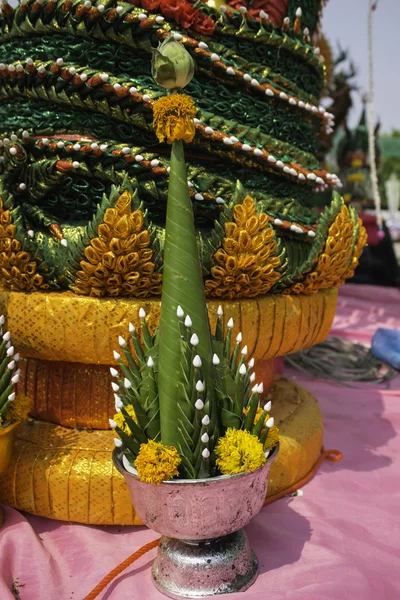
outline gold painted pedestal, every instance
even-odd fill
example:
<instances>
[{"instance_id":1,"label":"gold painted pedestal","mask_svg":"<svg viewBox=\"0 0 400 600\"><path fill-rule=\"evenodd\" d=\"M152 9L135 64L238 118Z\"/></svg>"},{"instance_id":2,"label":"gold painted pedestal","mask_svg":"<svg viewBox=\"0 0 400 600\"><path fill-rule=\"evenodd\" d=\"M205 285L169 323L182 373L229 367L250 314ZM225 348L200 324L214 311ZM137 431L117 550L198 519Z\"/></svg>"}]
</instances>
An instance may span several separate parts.
<instances>
[{"instance_id":1,"label":"gold painted pedestal","mask_svg":"<svg viewBox=\"0 0 400 600\"><path fill-rule=\"evenodd\" d=\"M111 350L116 349L118 335L126 336L129 320L136 325L139 303L146 309L150 328L155 327L159 316L159 301L97 299L66 294L56 294L0 292L0 312L7 315L7 321L14 345L22 355L19 391L32 399L35 419L31 424L24 423L18 433L13 461L5 473L0 476L0 501L22 510L50 518L94 524L139 524L122 477L114 470L111 458L114 433L108 429L108 419L115 412L109 367L113 363ZM218 303L224 305L224 319L234 318L237 333L240 329L250 352L258 361L268 361L322 341L328 333L335 313L337 290L326 290L312 296L267 296L259 300L209 302L211 324L215 324ZM291 485L306 475L318 459L322 444L323 427L321 414L316 400L301 387L278 377L272 390L273 414L281 432L281 451L271 470L268 494L274 494Z\"/></svg>"}]
</instances>

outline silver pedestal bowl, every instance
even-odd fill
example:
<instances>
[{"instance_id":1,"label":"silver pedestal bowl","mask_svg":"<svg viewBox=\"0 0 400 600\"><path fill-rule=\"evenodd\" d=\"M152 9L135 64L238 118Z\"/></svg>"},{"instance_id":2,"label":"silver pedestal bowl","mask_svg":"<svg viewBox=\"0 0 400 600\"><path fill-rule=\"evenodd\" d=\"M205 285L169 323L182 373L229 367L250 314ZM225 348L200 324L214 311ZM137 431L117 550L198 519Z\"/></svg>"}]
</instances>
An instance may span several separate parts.
<instances>
[{"instance_id":1,"label":"silver pedestal bowl","mask_svg":"<svg viewBox=\"0 0 400 600\"><path fill-rule=\"evenodd\" d=\"M266 494L270 468L278 453L280 447L276 447L263 466L253 472L205 479L191 480L176 479L156 485L143 482L135 475L124 468L121 453L116 449L113 453L114 465L126 480L135 510L143 522L150 528L162 535L158 548L158 553L152 568L153 581L158 590L170 598L201 598L209 596L246 590L256 580L258 567L257 557L250 548L247 537L243 529L262 508Z\"/></svg>"}]
</instances>

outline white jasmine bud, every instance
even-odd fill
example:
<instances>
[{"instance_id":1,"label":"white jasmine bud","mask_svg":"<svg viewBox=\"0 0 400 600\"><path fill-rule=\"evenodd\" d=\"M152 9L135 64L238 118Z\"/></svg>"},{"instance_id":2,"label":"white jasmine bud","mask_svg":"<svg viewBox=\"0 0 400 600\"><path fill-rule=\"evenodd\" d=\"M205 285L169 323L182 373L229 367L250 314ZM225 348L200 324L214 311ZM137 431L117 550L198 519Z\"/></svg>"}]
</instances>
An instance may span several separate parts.
<instances>
[{"instance_id":1,"label":"white jasmine bud","mask_svg":"<svg viewBox=\"0 0 400 600\"><path fill-rule=\"evenodd\" d=\"M7 356L11 357L14 353L14 347L12 346L10 346L7 350L6 352Z\"/></svg>"},{"instance_id":2,"label":"white jasmine bud","mask_svg":"<svg viewBox=\"0 0 400 600\"><path fill-rule=\"evenodd\" d=\"M274 417L270 417L267 421L266 423L266 427L271 428L274 424Z\"/></svg>"},{"instance_id":3,"label":"white jasmine bud","mask_svg":"<svg viewBox=\"0 0 400 600\"><path fill-rule=\"evenodd\" d=\"M121 347L125 347L127 345L125 340L122 336L118 336L118 342Z\"/></svg>"},{"instance_id":4,"label":"white jasmine bud","mask_svg":"<svg viewBox=\"0 0 400 600\"><path fill-rule=\"evenodd\" d=\"M123 403L117 394L115 394L115 407L118 413L119 412L120 412L123 407Z\"/></svg>"},{"instance_id":5,"label":"white jasmine bud","mask_svg":"<svg viewBox=\"0 0 400 600\"><path fill-rule=\"evenodd\" d=\"M246 374L247 370L245 364L242 364L239 369L239 374L243 376Z\"/></svg>"},{"instance_id":6,"label":"white jasmine bud","mask_svg":"<svg viewBox=\"0 0 400 600\"><path fill-rule=\"evenodd\" d=\"M149 368L154 368L155 364L153 359L151 356L148 358L147 365Z\"/></svg>"},{"instance_id":7,"label":"white jasmine bud","mask_svg":"<svg viewBox=\"0 0 400 600\"><path fill-rule=\"evenodd\" d=\"M202 419L202 421L201 421L203 425L208 426L210 423L210 419L208 415L205 415Z\"/></svg>"},{"instance_id":8,"label":"white jasmine bud","mask_svg":"<svg viewBox=\"0 0 400 600\"><path fill-rule=\"evenodd\" d=\"M197 346L199 344L199 340L198 336L194 333L191 337L190 340L190 344L193 346Z\"/></svg>"},{"instance_id":9,"label":"white jasmine bud","mask_svg":"<svg viewBox=\"0 0 400 600\"><path fill-rule=\"evenodd\" d=\"M234 327L234 323L233 318L230 318L227 324L227 326L230 330L231 329Z\"/></svg>"},{"instance_id":10,"label":"white jasmine bud","mask_svg":"<svg viewBox=\"0 0 400 600\"><path fill-rule=\"evenodd\" d=\"M8 397L9 402L10 401L14 401L16 396L15 392L11 393Z\"/></svg>"},{"instance_id":11,"label":"white jasmine bud","mask_svg":"<svg viewBox=\"0 0 400 600\"><path fill-rule=\"evenodd\" d=\"M200 356L198 355L196 355L193 360L193 366L196 368L200 368L202 366L202 362Z\"/></svg>"},{"instance_id":12,"label":"white jasmine bud","mask_svg":"<svg viewBox=\"0 0 400 600\"><path fill-rule=\"evenodd\" d=\"M272 404L271 401L269 401L263 406L265 407L263 407L266 412L269 413L271 409Z\"/></svg>"},{"instance_id":13,"label":"white jasmine bud","mask_svg":"<svg viewBox=\"0 0 400 600\"><path fill-rule=\"evenodd\" d=\"M142 320L143 319L146 317L146 313L144 309L142 308L140 308L139 311L139 316Z\"/></svg>"},{"instance_id":14,"label":"white jasmine bud","mask_svg":"<svg viewBox=\"0 0 400 600\"><path fill-rule=\"evenodd\" d=\"M203 458L208 459L210 457L210 453L208 449L206 447L202 452L202 454Z\"/></svg>"},{"instance_id":15,"label":"white jasmine bud","mask_svg":"<svg viewBox=\"0 0 400 600\"><path fill-rule=\"evenodd\" d=\"M15 367L15 360L14 360L10 362L7 366L9 370L13 370Z\"/></svg>"},{"instance_id":16,"label":"white jasmine bud","mask_svg":"<svg viewBox=\"0 0 400 600\"><path fill-rule=\"evenodd\" d=\"M203 392L204 390L204 383L200 380L198 380L196 384L196 390L199 392Z\"/></svg>"},{"instance_id":17,"label":"white jasmine bud","mask_svg":"<svg viewBox=\"0 0 400 600\"><path fill-rule=\"evenodd\" d=\"M201 437L201 441L204 443L208 443L209 441L209 436L206 431Z\"/></svg>"},{"instance_id":18,"label":"white jasmine bud","mask_svg":"<svg viewBox=\"0 0 400 600\"><path fill-rule=\"evenodd\" d=\"M123 443L119 438L114 438L114 443L117 448L118 448L122 447Z\"/></svg>"},{"instance_id":19,"label":"white jasmine bud","mask_svg":"<svg viewBox=\"0 0 400 600\"><path fill-rule=\"evenodd\" d=\"M258 393L258 384L255 384L252 388L251 390L253 394Z\"/></svg>"},{"instance_id":20,"label":"white jasmine bud","mask_svg":"<svg viewBox=\"0 0 400 600\"><path fill-rule=\"evenodd\" d=\"M109 423L111 428L114 429L117 427L117 423L112 419L109 419Z\"/></svg>"},{"instance_id":21,"label":"white jasmine bud","mask_svg":"<svg viewBox=\"0 0 400 600\"><path fill-rule=\"evenodd\" d=\"M119 360L121 358L120 354L116 351L114 349L113 354L115 360Z\"/></svg>"},{"instance_id":22,"label":"white jasmine bud","mask_svg":"<svg viewBox=\"0 0 400 600\"><path fill-rule=\"evenodd\" d=\"M114 392L118 392L120 390L120 386L117 383L113 382L112 381L111 386Z\"/></svg>"},{"instance_id":23,"label":"white jasmine bud","mask_svg":"<svg viewBox=\"0 0 400 600\"><path fill-rule=\"evenodd\" d=\"M111 367L110 368L110 372L112 376L112 377L116 377L118 376L118 372L115 368Z\"/></svg>"},{"instance_id":24,"label":"white jasmine bud","mask_svg":"<svg viewBox=\"0 0 400 600\"><path fill-rule=\"evenodd\" d=\"M192 327L192 321L189 315L187 315L184 322L184 325L188 328Z\"/></svg>"},{"instance_id":25,"label":"white jasmine bud","mask_svg":"<svg viewBox=\"0 0 400 600\"><path fill-rule=\"evenodd\" d=\"M252 373L249 378L250 383L253 383L255 381L256 375L255 373Z\"/></svg>"},{"instance_id":26,"label":"white jasmine bud","mask_svg":"<svg viewBox=\"0 0 400 600\"><path fill-rule=\"evenodd\" d=\"M131 334L135 332L135 328L133 324L130 321L128 328L129 326L129 333L131 333Z\"/></svg>"},{"instance_id":27,"label":"white jasmine bud","mask_svg":"<svg viewBox=\"0 0 400 600\"><path fill-rule=\"evenodd\" d=\"M3 336L3 340L8 341L10 340L11 336L10 332L8 330Z\"/></svg>"},{"instance_id":28,"label":"white jasmine bud","mask_svg":"<svg viewBox=\"0 0 400 600\"><path fill-rule=\"evenodd\" d=\"M17 384L19 382L20 374L21 373L16 373L11 379L12 384Z\"/></svg>"},{"instance_id":29,"label":"white jasmine bud","mask_svg":"<svg viewBox=\"0 0 400 600\"><path fill-rule=\"evenodd\" d=\"M17 362L18 362L20 358L20 354L18 353L16 353L13 358L14 358L14 361Z\"/></svg>"},{"instance_id":30,"label":"white jasmine bud","mask_svg":"<svg viewBox=\"0 0 400 600\"><path fill-rule=\"evenodd\" d=\"M262 381L258 386L258 393L260 393L260 394L264 392L264 387Z\"/></svg>"},{"instance_id":31,"label":"white jasmine bud","mask_svg":"<svg viewBox=\"0 0 400 600\"><path fill-rule=\"evenodd\" d=\"M177 311L177 317L180 318L180 319L184 317L184 312L181 306L179 305L178 304Z\"/></svg>"},{"instance_id":32,"label":"white jasmine bud","mask_svg":"<svg viewBox=\"0 0 400 600\"><path fill-rule=\"evenodd\" d=\"M237 343L241 343L242 341L242 334L240 331L236 337L236 341Z\"/></svg>"},{"instance_id":33,"label":"white jasmine bud","mask_svg":"<svg viewBox=\"0 0 400 600\"><path fill-rule=\"evenodd\" d=\"M204 407L204 403L201 399L197 399L195 403L195 408L198 410L202 410Z\"/></svg>"},{"instance_id":34,"label":"white jasmine bud","mask_svg":"<svg viewBox=\"0 0 400 600\"><path fill-rule=\"evenodd\" d=\"M248 354L248 348L246 344L241 351L241 353L244 357L245 356Z\"/></svg>"},{"instance_id":35,"label":"white jasmine bud","mask_svg":"<svg viewBox=\"0 0 400 600\"><path fill-rule=\"evenodd\" d=\"M215 366L219 365L220 364L220 360L218 356L214 353L213 356L212 361Z\"/></svg>"},{"instance_id":36,"label":"white jasmine bud","mask_svg":"<svg viewBox=\"0 0 400 600\"><path fill-rule=\"evenodd\" d=\"M253 358L248 362L248 366L251 370L253 368L255 363L255 359Z\"/></svg>"},{"instance_id":37,"label":"white jasmine bud","mask_svg":"<svg viewBox=\"0 0 400 600\"><path fill-rule=\"evenodd\" d=\"M222 316L223 314L223 310L221 305L219 305L217 310L217 314L218 316Z\"/></svg>"},{"instance_id":38,"label":"white jasmine bud","mask_svg":"<svg viewBox=\"0 0 400 600\"><path fill-rule=\"evenodd\" d=\"M126 389L130 389L132 387L132 383L131 382L128 378L124 378L124 386Z\"/></svg>"}]
</instances>

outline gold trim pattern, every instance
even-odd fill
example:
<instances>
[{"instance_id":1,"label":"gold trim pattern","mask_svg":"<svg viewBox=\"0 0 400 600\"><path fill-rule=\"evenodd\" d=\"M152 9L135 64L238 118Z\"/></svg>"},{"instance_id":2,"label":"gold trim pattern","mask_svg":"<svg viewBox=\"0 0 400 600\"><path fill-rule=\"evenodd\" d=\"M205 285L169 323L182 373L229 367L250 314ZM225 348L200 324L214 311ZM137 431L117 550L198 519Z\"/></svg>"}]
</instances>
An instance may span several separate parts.
<instances>
[{"instance_id":1,"label":"gold trim pattern","mask_svg":"<svg viewBox=\"0 0 400 600\"><path fill-rule=\"evenodd\" d=\"M13 292L0 290L0 314L5 314L14 345L24 358L102 365L113 364L112 351L117 348L118 335L127 336L129 321L140 331L139 307L143 307L147 314L147 322L152 333L159 322L160 304L159 299L145 300L125 298L94 298L86 296L78 296L73 293L35 293ZM249 353L259 360L282 356L322 341L328 334L334 317L338 293L336 289L322 290L313 296L295 296L270 295L259 298L236 301L222 300L212 300L208 302L211 325L215 328L218 305L222 305L224 312L224 327L231 317L235 321L234 336L240 331L245 332Z\"/></svg>"}]
</instances>

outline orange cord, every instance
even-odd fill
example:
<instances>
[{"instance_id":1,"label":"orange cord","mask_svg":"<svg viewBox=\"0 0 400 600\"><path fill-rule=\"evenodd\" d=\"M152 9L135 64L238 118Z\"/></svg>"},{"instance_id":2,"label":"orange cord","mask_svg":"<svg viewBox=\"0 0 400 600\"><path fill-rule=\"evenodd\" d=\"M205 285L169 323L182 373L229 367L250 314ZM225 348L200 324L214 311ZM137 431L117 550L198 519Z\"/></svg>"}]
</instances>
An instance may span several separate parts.
<instances>
[{"instance_id":1,"label":"orange cord","mask_svg":"<svg viewBox=\"0 0 400 600\"><path fill-rule=\"evenodd\" d=\"M103 578L100 582L83 600L95 600L102 591L106 588L108 584L141 556L157 546L160 538L144 545L111 571L108 575ZM296 483L282 491L266 499L264 504L269 504L287 495L296 491L311 480L325 459L336 462L341 460L343 455L340 451L333 449L325 451L322 447L322 454L314 466L307 475Z\"/></svg>"},{"instance_id":2,"label":"orange cord","mask_svg":"<svg viewBox=\"0 0 400 600\"><path fill-rule=\"evenodd\" d=\"M132 554L126 559L116 567L106 576L99 583L83 600L95 600L102 591L106 588L109 583L135 561L143 555L149 551L157 546L160 538L158 538L143 546L138 550Z\"/></svg>"}]
</instances>

